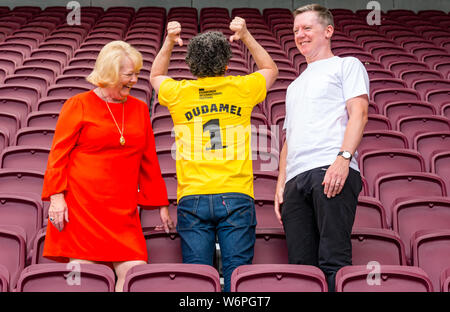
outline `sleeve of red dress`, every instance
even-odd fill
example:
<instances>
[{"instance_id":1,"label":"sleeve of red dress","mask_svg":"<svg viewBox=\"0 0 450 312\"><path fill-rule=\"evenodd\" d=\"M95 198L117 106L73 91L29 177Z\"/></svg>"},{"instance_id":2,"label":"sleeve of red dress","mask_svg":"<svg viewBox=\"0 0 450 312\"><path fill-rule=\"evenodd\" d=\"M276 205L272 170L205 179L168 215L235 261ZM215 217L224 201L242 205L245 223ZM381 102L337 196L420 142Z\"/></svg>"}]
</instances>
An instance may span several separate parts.
<instances>
[{"instance_id":1,"label":"sleeve of red dress","mask_svg":"<svg viewBox=\"0 0 450 312\"><path fill-rule=\"evenodd\" d=\"M142 157L139 177L139 181L138 204L144 208L151 209L159 208L159 206L164 206L169 204L165 181L163 180L158 159L156 153L154 136L151 125L148 113L146 113L146 128L145 130L147 135L146 140L146 147Z\"/></svg>"},{"instance_id":2,"label":"sleeve of red dress","mask_svg":"<svg viewBox=\"0 0 450 312\"><path fill-rule=\"evenodd\" d=\"M43 183L42 200L47 201L49 200L51 195L64 192L67 188L67 166L69 159L69 155L76 143L78 139L82 124L83 116L83 111L82 102L76 97L72 97L65 102L61 110L56 127L51 149L49 155Z\"/></svg>"}]
</instances>

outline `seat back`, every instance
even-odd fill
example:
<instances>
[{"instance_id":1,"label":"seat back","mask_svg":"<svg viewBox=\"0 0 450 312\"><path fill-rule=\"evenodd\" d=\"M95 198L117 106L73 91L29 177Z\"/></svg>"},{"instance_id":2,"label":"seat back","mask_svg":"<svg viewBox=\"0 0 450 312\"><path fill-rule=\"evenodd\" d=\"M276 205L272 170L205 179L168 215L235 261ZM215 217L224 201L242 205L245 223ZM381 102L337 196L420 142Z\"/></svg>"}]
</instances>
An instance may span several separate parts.
<instances>
[{"instance_id":1,"label":"seat back","mask_svg":"<svg viewBox=\"0 0 450 312\"><path fill-rule=\"evenodd\" d=\"M408 142L406 136L400 132L391 130L374 130L372 131L364 131L362 139L357 149L358 153L360 155L367 151L375 150L379 149L400 148L408 148Z\"/></svg>"},{"instance_id":2,"label":"seat back","mask_svg":"<svg viewBox=\"0 0 450 312\"><path fill-rule=\"evenodd\" d=\"M43 264L33 264L25 268L21 274L17 284L17 291L20 292L113 292L115 285L115 278L113 270L106 265L98 264L56 263L47 263Z\"/></svg>"},{"instance_id":3,"label":"seat back","mask_svg":"<svg viewBox=\"0 0 450 312\"><path fill-rule=\"evenodd\" d=\"M233 271L231 279L231 292L328 292L327 283L323 272L316 267L307 265L281 264L253 264L251 265L243 265L238 267Z\"/></svg>"},{"instance_id":4,"label":"seat back","mask_svg":"<svg viewBox=\"0 0 450 312\"><path fill-rule=\"evenodd\" d=\"M431 157L439 152L450 151L450 131L438 131L436 132L428 132L416 135L414 138L414 142L413 146L424 158L426 166L427 171L431 170Z\"/></svg>"},{"instance_id":5,"label":"seat back","mask_svg":"<svg viewBox=\"0 0 450 312\"><path fill-rule=\"evenodd\" d=\"M393 209L394 205L400 202L414 197L427 196L447 196L445 182L438 175L422 172L404 172L384 175L378 178L375 182L375 191L374 195L382 203L386 210L388 225L391 225Z\"/></svg>"},{"instance_id":6,"label":"seat back","mask_svg":"<svg viewBox=\"0 0 450 312\"><path fill-rule=\"evenodd\" d=\"M288 255L285 232L281 229L266 229L256 228L256 239L255 243L254 248L253 264L289 264Z\"/></svg>"},{"instance_id":7,"label":"seat back","mask_svg":"<svg viewBox=\"0 0 450 312\"><path fill-rule=\"evenodd\" d=\"M380 267L368 265L360 265L358 266L347 266L340 269L336 275L336 291L339 292L433 292L433 287L431 281L425 272L421 269L417 267L402 266L396 265L380 265Z\"/></svg>"},{"instance_id":8,"label":"seat back","mask_svg":"<svg viewBox=\"0 0 450 312\"><path fill-rule=\"evenodd\" d=\"M25 266L26 258L26 233L22 227L15 225L6 225L0 224L0 242L1 246L0 259L0 266L4 266L9 272L9 278L8 282L11 289L15 288L20 273Z\"/></svg>"},{"instance_id":9,"label":"seat back","mask_svg":"<svg viewBox=\"0 0 450 312\"><path fill-rule=\"evenodd\" d=\"M172 232L168 234L163 231L165 230L149 230L144 232L144 236L146 240L147 249L148 253L148 263L182 263L183 261L181 250L181 239L178 233Z\"/></svg>"},{"instance_id":10,"label":"seat back","mask_svg":"<svg viewBox=\"0 0 450 312\"><path fill-rule=\"evenodd\" d=\"M369 151L359 157L359 167L361 171L361 175L365 177L369 186L369 190L370 194L374 194L374 187L376 179L380 176L391 173L408 172L421 172L425 170L425 164L422 156L415 151L403 149L381 149L383 150Z\"/></svg>"},{"instance_id":11,"label":"seat back","mask_svg":"<svg viewBox=\"0 0 450 312\"><path fill-rule=\"evenodd\" d=\"M31 198L40 200L40 196L42 191L43 180L44 174L41 172L33 170L17 169L0 169L0 188L2 192L10 194L26 196L30 196Z\"/></svg>"},{"instance_id":12,"label":"seat back","mask_svg":"<svg viewBox=\"0 0 450 312\"><path fill-rule=\"evenodd\" d=\"M152 228L157 226L161 224L159 209L144 209L141 207L139 211L140 212L140 216L141 224L142 228ZM177 218L177 205L176 196L174 197L169 197L169 208L168 206L170 216L171 216L173 222L176 224ZM173 193L173 191L171 195L175 194Z\"/></svg>"},{"instance_id":13,"label":"seat back","mask_svg":"<svg viewBox=\"0 0 450 312\"><path fill-rule=\"evenodd\" d=\"M24 169L35 170L45 172L47 166L48 156L51 150L48 148L37 146L10 146L3 151L0 155L0 168L19 169Z\"/></svg>"},{"instance_id":14,"label":"seat back","mask_svg":"<svg viewBox=\"0 0 450 312\"><path fill-rule=\"evenodd\" d=\"M358 202L356 212L353 228L363 227L366 228L388 228L385 209L379 200L371 196L360 195L358 198Z\"/></svg>"},{"instance_id":15,"label":"seat back","mask_svg":"<svg viewBox=\"0 0 450 312\"><path fill-rule=\"evenodd\" d=\"M36 232L42 227L43 210L42 203L40 200L24 196L20 194L14 194L0 193L0 224L7 225L20 226L25 232L24 238L31 248L31 242L34 237Z\"/></svg>"},{"instance_id":16,"label":"seat back","mask_svg":"<svg viewBox=\"0 0 450 312\"><path fill-rule=\"evenodd\" d=\"M414 137L420 133L427 132L446 131L450 131L450 120L442 116L418 115L416 116L409 116L400 118L397 122L397 129L406 135L408 139L411 147L412 145L413 147Z\"/></svg>"},{"instance_id":17,"label":"seat back","mask_svg":"<svg viewBox=\"0 0 450 312\"><path fill-rule=\"evenodd\" d=\"M450 229L450 199L447 197L426 197L424 198L419 198L403 201L394 206L393 213L393 220L392 224L393 230L397 232L406 246L411 246L411 241L415 232L421 230L427 230ZM408 259L411 260L411 254L409 249L407 249L406 254Z\"/></svg>"},{"instance_id":18,"label":"seat back","mask_svg":"<svg viewBox=\"0 0 450 312\"><path fill-rule=\"evenodd\" d=\"M412 251L413 265L422 268L428 275L433 283L433 287L436 292L440 291L440 283L439 279L443 271L449 266L450 252L450 229L444 229L440 230L424 230L415 232L412 241Z\"/></svg>"},{"instance_id":19,"label":"seat back","mask_svg":"<svg viewBox=\"0 0 450 312\"><path fill-rule=\"evenodd\" d=\"M450 267L449 267L444 270L443 271L440 277L440 281L441 291L444 292L450 292Z\"/></svg>"},{"instance_id":20,"label":"seat back","mask_svg":"<svg viewBox=\"0 0 450 312\"><path fill-rule=\"evenodd\" d=\"M54 134L55 130L54 128L44 127L23 127L19 129L16 135L15 142L17 146L21 145L26 146L24 145L39 146L45 148L51 148Z\"/></svg>"},{"instance_id":21,"label":"seat back","mask_svg":"<svg viewBox=\"0 0 450 312\"><path fill-rule=\"evenodd\" d=\"M448 151L443 151L445 152L440 152L435 154L431 159L431 172L435 173L445 180L446 182L446 186L448 191L450 191L450 152Z\"/></svg>"},{"instance_id":22,"label":"seat back","mask_svg":"<svg viewBox=\"0 0 450 312\"><path fill-rule=\"evenodd\" d=\"M219 272L212 266L199 264L165 263L166 264L147 264L134 266L127 273L124 285L124 292L221 292Z\"/></svg>"},{"instance_id":23,"label":"seat back","mask_svg":"<svg viewBox=\"0 0 450 312\"><path fill-rule=\"evenodd\" d=\"M376 261L381 264L398 265L406 265L405 247L398 234L393 231L386 229L364 228L353 228L351 236L352 246L352 265L365 265L371 261Z\"/></svg>"},{"instance_id":24,"label":"seat back","mask_svg":"<svg viewBox=\"0 0 450 312\"><path fill-rule=\"evenodd\" d=\"M0 292L7 292L9 288L9 279L10 279L8 270L5 266L0 264Z\"/></svg>"}]
</instances>

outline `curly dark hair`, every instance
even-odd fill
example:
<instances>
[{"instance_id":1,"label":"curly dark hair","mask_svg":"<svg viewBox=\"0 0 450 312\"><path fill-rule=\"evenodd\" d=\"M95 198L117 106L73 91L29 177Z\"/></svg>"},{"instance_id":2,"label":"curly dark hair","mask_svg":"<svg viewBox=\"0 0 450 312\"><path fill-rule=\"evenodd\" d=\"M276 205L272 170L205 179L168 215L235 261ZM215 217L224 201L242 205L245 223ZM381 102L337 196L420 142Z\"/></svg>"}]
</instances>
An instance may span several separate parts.
<instances>
[{"instance_id":1,"label":"curly dark hair","mask_svg":"<svg viewBox=\"0 0 450 312\"><path fill-rule=\"evenodd\" d=\"M225 36L221 32L215 31L210 31L198 35L192 38L187 48L187 54L185 59L193 75L200 78L208 77L223 76L225 73L226 67L232 55L230 44Z\"/></svg>"}]
</instances>

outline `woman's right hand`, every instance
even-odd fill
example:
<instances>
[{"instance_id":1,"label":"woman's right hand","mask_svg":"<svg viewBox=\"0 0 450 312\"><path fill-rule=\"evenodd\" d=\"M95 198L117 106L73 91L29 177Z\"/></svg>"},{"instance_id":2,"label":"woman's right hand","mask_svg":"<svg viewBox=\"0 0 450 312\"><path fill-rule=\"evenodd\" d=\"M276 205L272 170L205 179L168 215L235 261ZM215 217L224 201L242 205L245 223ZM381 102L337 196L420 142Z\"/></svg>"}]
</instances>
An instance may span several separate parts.
<instances>
[{"instance_id":1,"label":"woman's right hand","mask_svg":"<svg viewBox=\"0 0 450 312\"><path fill-rule=\"evenodd\" d=\"M62 231L64 227L64 221L69 222L68 213L68 208L66 202L64 198L64 194L60 193L56 194L50 196L50 205L48 213L49 217L49 221L59 230L57 231Z\"/></svg>"}]
</instances>

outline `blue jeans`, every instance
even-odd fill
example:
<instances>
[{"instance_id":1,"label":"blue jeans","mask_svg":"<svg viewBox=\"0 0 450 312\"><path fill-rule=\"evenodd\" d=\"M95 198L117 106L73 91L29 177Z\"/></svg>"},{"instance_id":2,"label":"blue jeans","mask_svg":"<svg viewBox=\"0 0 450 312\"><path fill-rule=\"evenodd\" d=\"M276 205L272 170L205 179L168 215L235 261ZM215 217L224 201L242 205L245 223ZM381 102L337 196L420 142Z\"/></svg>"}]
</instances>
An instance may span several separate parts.
<instances>
[{"instance_id":1,"label":"blue jeans","mask_svg":"<svg viewBox=\"0 0 450 312\"><path fill-rule=\"evenodd\" d=\"M254 199L242 193L222 193L224 194L192 195L182 197L179 201L177 211L177 230L180 235L183 259L183 263L192 263L213 265L213 261L215 249L216 235L220 246L222 259L222 267L224 279L224 291L230 291L230 281L233 270L238 266L252 263L254 252L256 220Z\"/></svg>"}]
</instances>

